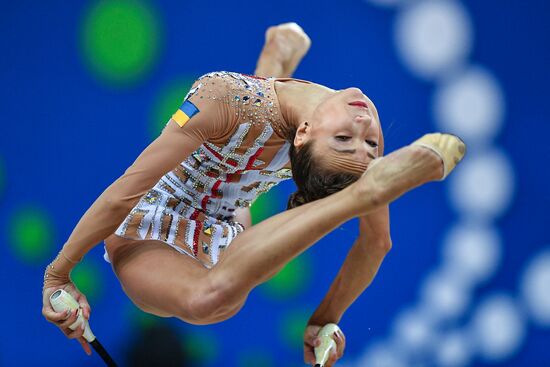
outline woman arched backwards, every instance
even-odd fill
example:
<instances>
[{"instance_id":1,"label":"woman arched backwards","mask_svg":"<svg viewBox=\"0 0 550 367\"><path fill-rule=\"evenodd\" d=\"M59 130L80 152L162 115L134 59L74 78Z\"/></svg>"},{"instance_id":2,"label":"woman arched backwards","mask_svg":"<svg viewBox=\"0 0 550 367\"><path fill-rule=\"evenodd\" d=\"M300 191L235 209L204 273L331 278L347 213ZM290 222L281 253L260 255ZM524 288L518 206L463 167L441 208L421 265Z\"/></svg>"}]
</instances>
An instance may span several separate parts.
<instances>
[{"instance_id":1,"label":"woman arched backwards","mask_svg":"<svg viewBox=\"0 0 550 367\"><path fill-rule=\"evenodd\" d=\"M433 180L444 178L463 157L465 146L457 137L443 134L430 134L382 159L383 141L379 119L373 104L357 87L336 91L318 84L289 78L265 78L226 72L214 72L199 78L160 136L150 144L120 178L107 188L82 217L58 256L45 271L43 315L71 338L77 338L88 353L89 349L80 332L68 329L77 316L54 313L47 299L55 289L64 288L79 301L85 317L89 317L90 305L70 280L70 270L97 243L105 241L106 255L127 295L144 311L163 317L177 317L189 323L204 324L219 322L233 316L243 305L250 291L276 274L282 267L336 227L354 217L360 217L360 234L324 300L312 316L304 337L304 359L313 364L313 348L319 328L329 322L338 322L345 311L371 282L391 244L387 204L413 188ZM273 72L290 75L309 46L309 38L293 24L269 29L256 74L263 75ZM295 178L299 190L289 200L290 209L251 227L245 210L256 197L281 181ZM329 366L342 356L345 344L344 335L339 332L335 337L338 347L331 357ZM293 45L287 53L277 44Z\"/></svg>"}]
</instances>

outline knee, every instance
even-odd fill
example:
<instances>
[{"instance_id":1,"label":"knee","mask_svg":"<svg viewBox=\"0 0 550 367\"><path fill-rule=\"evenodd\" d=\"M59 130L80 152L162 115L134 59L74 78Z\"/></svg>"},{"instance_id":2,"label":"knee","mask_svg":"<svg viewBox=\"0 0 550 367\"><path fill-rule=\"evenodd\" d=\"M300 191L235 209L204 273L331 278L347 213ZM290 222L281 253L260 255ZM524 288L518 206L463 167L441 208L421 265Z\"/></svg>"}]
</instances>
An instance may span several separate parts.
<instances>
[{"instance_id":1,"label":"knee","mask_svg":"<svg viewBox=\"0 0 550 367\"><path fill-rule=\"evenodd\" d=\"M187 322L198 325L205 325L220 322L229 318L235 314L241 308L237 306L234 289L226 281L222 284L210 284L199 287L194 291L192 296L182 300L183 303L181 308L187 316L185 318Z\"/></svg>"}]
</instances>

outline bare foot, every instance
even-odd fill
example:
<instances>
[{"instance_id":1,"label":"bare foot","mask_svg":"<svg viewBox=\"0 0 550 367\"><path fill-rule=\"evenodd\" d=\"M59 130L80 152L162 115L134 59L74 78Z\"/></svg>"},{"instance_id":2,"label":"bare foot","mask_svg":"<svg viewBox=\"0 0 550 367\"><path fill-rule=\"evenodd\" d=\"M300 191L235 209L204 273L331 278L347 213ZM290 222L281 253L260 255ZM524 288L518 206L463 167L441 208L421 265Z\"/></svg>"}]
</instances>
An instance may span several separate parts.
<instances>
[{"instance_id":1,"label":"bare foot","mask_svg":"<svg viewBox=\"0 0 550 367\"><path fill-rule=\"evenodd\" d=\"M440 180L444 180L448 175L464 157L466 152L466 145L459 137L451 134L441 133L433 133L425 135L413 143L413 145L421 146L427 148L439 156L443 164L443 174L440 178Z\"/></svg>"},{"instance_id":2,"label":"bare foot","mask_svg":"<svg viewBox=\"0 0 550 367\"><path fill-rule=\"evenodd\" d=\"M278 62L282 65L283 73L287 76L291 76L294 72L298 65L309 49L311 44L311 40L301 27L295 23L286 23L270 27L266 31L264 47L262 51L262 57L270 57L273 61Z\"/></svg>"},{"instance_id":3,"label":"bare foot","mask_svg":"<svg viewBox=\"0 0 550 367\"><path fill-rule=\"evenodd\" d=\"M365 215L381 206L386 205L412 189L431 181L444 179L464 157L466 146L458 137L448 134L435 133L425 135L410 145L397 150L388 155L373 161L367 170L357 182L351 186L357 200L359 215Z\"/></svg>"}]
</instances>

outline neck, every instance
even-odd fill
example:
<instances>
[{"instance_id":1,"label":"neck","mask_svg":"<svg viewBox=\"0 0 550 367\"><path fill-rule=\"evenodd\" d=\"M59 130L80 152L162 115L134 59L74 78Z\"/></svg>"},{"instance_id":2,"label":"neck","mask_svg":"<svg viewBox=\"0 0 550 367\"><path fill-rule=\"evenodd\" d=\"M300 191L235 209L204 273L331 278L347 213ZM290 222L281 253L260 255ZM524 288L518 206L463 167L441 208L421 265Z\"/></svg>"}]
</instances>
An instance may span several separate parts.
<instances>
[{"instance_id":1,"label":"neck","mask_svg":"<svg viewBox=\"0 0 550 367\"><path fill-rule=\"evenodd\" d=\"M335 92L334 90L318 84L312 83L307 83L290 80L285 82L279 81L275 81L277 95L279 100L282 115L289 127L297 128L304 121L310 121L314 111L319 104Z\"/></svg>"}]
</instances>

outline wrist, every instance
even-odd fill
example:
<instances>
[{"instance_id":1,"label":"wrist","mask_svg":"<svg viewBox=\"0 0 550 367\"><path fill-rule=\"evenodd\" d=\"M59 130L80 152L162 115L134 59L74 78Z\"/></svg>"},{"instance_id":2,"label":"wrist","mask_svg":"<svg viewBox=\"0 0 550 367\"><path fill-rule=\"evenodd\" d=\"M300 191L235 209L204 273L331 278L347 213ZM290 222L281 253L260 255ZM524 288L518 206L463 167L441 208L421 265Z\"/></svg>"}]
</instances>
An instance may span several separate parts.
<instances>
[{"instance_id":1,"label":"wrist","mask_svg":"<svg viewBox=\"0 0 550 367\"><path fill-rule=\"evenodd\" d=\"M70 273L65 273L57 272L54 265L50 264L46 269L44 274L43 285L43 291L48 288L55 287L67 284L67 283L71 282Z\"/></svg>"},{"instance_id":2,"label":"wrist","mask_svg":"<svg viewBox=\"0 0 550 367\"><path fill-rule=\"evenodd\" d=\"M315 311L308 321L308 325L314 325L323 326L327 324L332 323L338 324L339 323L341 319L341 315L332 314L324 312L323 313Z\"/></svg>"},{"instance_id":3,"label":"wrist","mask_svg":"<svg viewBox=\"0 0 550 367\"><path fill-rule=\"evenodd\" d=\"M49 288L62 286L67 284L68 283L72 282L72 281L69 274L62 274L60 275L53 272L47 270L44 275L43 290L43 291Z\"/></svg>"},{"instance_id":4,"label":"wrist","mask_svg":"<svg viewBox=\"0 0 550 367\"><path fill-rule=\"evenodd\" d=\"M65 284L71 281L70 278L70 274L76 263L64 255L62 250L51 263L46 267L44 275L44 283L43 288L46 288Z\"/></svg>"}]
</instances>

